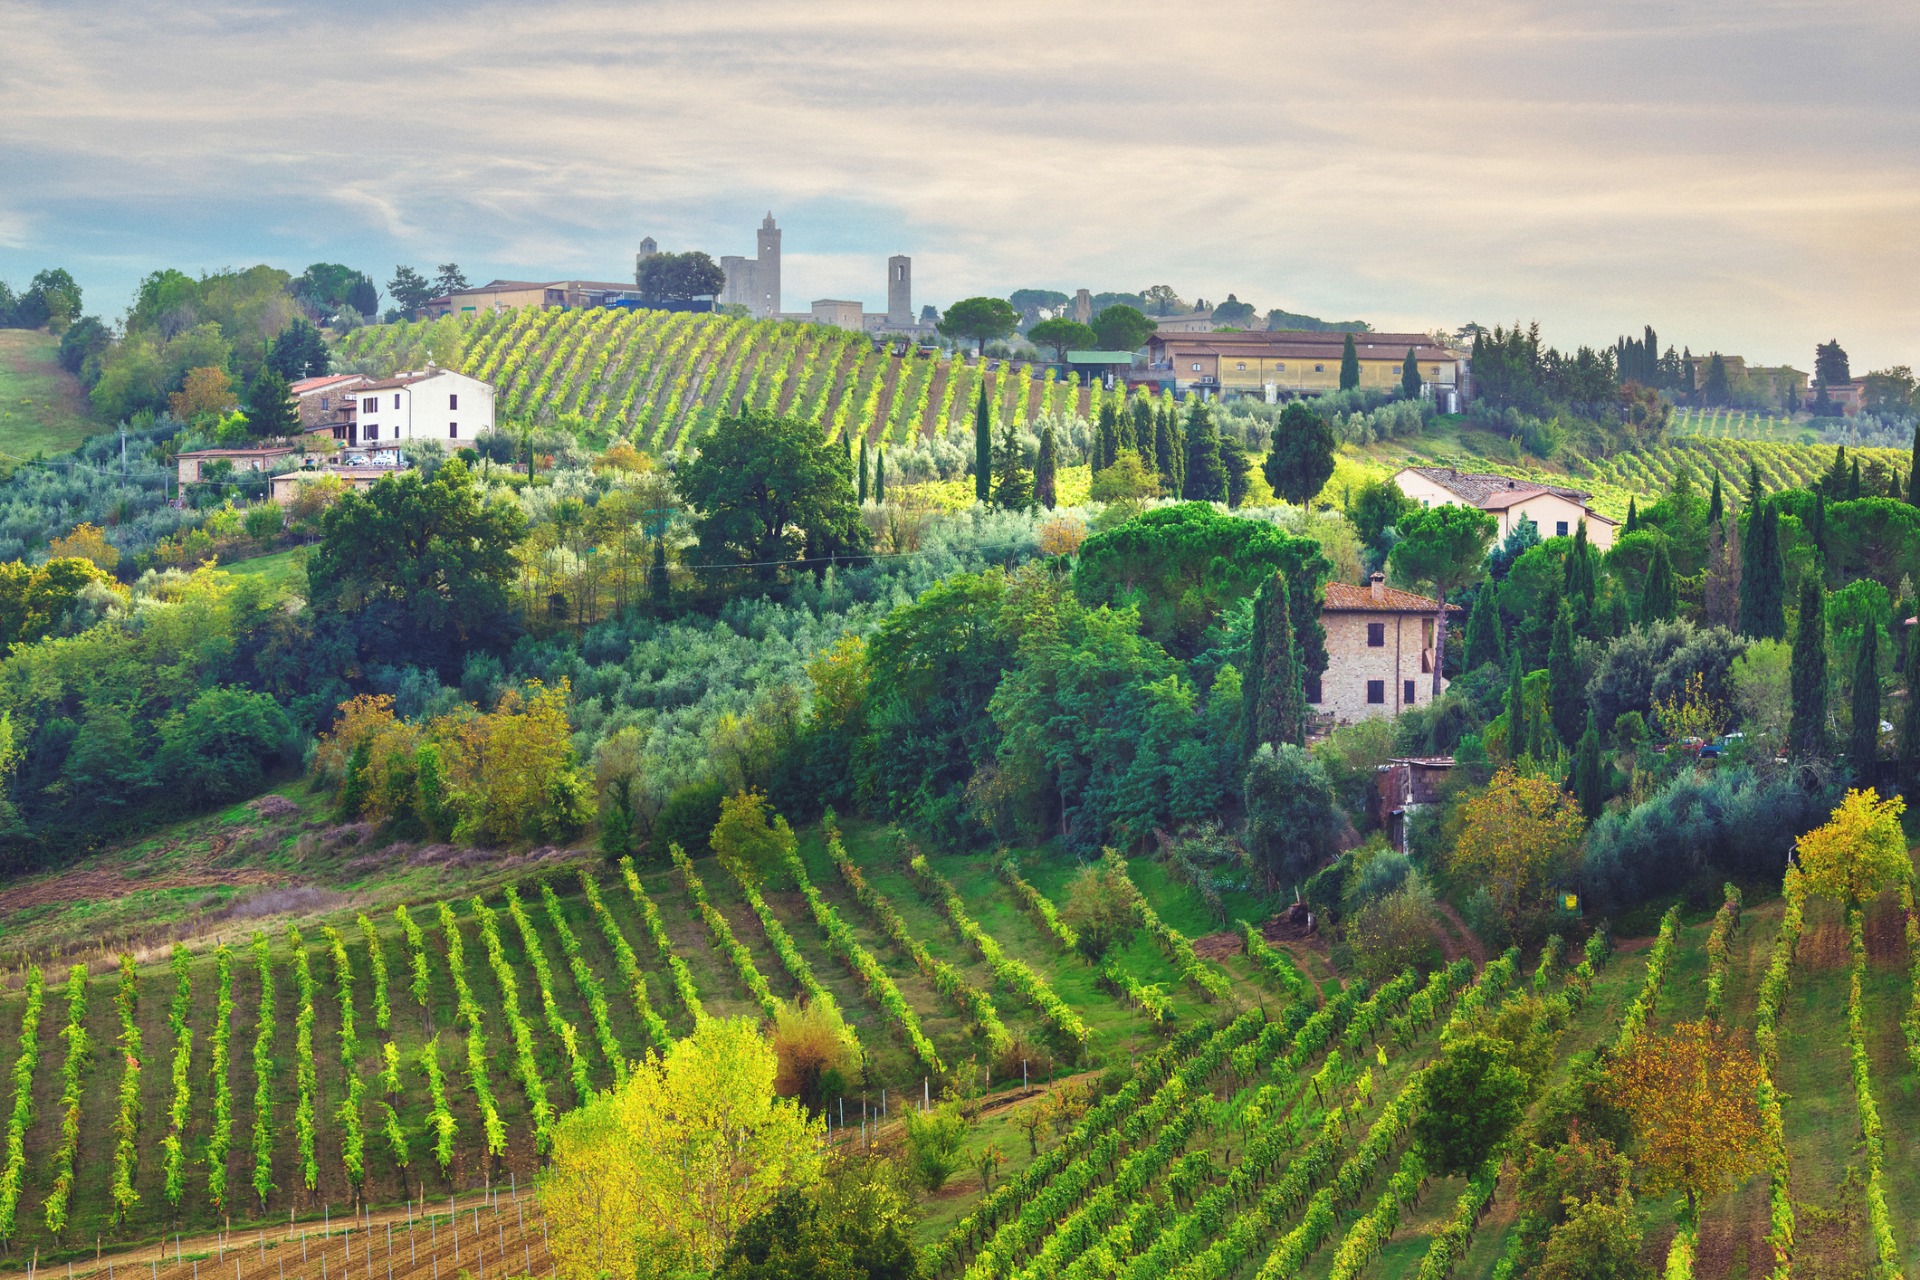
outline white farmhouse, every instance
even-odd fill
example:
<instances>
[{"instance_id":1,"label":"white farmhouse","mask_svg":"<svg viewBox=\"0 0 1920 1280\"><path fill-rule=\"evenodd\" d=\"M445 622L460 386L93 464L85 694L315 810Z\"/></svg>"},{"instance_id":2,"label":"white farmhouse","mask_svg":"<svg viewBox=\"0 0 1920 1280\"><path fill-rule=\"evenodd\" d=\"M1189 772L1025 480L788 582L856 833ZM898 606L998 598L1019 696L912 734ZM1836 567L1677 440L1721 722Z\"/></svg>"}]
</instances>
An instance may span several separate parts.
<instances>
[{"instance_id":1,"label":"white farmhouse","mask_svg":"<svg viewBox=\"0 0 1920 1280\"><path fill-rule=\"evenodd\" d=\"M1580 522L1586 521L1589 543L1604 553L1613 546L1617 522L1591 509L1588 492L1497 475L1463 472L1451 467L1406 467L1396 475L1396 482L1406 496L1423 507L1457 504L1478 507L1497 518L1499 539L1504 539L1524 516L1537 526L1542 539L1576 534Z\"/></svg>"},{"instance_id":2,"label":"white farmhouse","mask_svg":"<svg viewBox=\"0 0 1920 1280\"><path fill-rule=\"evenodd\" d=\"M452 450L495 428L495 392L492 385L459 373L432 367L366 383L341 400L341 417L331 424L333 437L349 447L363 447L412 440L438 440Z\"/></svg>"}]
</instances>

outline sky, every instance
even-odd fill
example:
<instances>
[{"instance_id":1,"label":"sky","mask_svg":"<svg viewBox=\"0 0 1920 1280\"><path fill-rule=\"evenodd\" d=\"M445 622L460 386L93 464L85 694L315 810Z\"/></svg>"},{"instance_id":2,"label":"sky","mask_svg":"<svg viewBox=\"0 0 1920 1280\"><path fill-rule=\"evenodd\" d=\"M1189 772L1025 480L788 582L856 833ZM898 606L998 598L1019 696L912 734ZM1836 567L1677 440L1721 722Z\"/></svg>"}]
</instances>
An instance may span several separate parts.
<instances>
[{"instance_id":1,"label":"sky","mask_svg":"<svg viewBox=\"0 0 1920 1280\"><path fill-rule=\"evenodd\" d=\"M637 242L751 255L758 219L770 209L784 230L784 308L831 296L884 308L886 256L912 254L916 306L1028 287L1125 291L1166 283L1182 294L1409 329L1537 320L1555 345L1602 344L1651 322L1665 341L1810 369L1814 343L1839 337L1859 370L1920 362L1920 6L1909 0L1401 4L1351 3L980 3L953 5L794 2L230 3L0 0L0 276L18 288L49 264L73 271L92 311L117 318L146 272L343 261L386 283L395 264L459 263L469 277L630 279Z\"/></svg>"}]
</instances>

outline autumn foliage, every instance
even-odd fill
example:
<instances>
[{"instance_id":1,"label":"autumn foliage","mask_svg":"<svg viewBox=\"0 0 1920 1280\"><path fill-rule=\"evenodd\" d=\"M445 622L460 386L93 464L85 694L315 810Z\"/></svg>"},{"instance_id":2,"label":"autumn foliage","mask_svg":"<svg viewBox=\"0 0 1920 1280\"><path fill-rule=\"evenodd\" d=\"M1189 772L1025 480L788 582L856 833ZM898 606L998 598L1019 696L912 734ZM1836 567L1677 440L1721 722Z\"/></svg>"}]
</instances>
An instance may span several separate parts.
<instances>
[{"instance_id":1,"label":"autumn foliage","mask_svg":"<svg viewBox=\"0 0 1920 1280\"><path fill-rule=\"evenodd\" d=\"M1701 1201L1733 1186L1764 1167L1765 1151L1756 1094L1763 1074L1753 1050L1718 1032L1712 1023L1703 1020L1675 1025L1667 1034L1638 1036L1608 1071L1613 1101L1630 1116L1641 1147L1637 1162L1654 1193L1681 1191L1686 1195L1691 1217Z\"/></svg>"},{"instance_id":2,"label":"autumn foliage","mask_svg":"<svg viewBox=\"0 0 1920 1280\"><path fill-rule=\"evenodd\" d=\"M1571 859L1585 825L1576 802L1547 777L1522 773L1508 766L1496 773L1483 794L1466 803L1460 837L1452 855L1454 869L1484 884L1510 927L1541 898L1550 877Z\"/></svg>"},{"instance_id":3,"label":"autumn foliage","mask_svg":"<svg viewBox=\"0 0 1920 1280\"><path fill-rule=\"evenodd\" d=\"M1881 800L1872 788L1849 791L1826 824L1799 838L1795 851L1813 893L1853 904L1864 902L1912 872L1901 824L1906 802L1897 796Z\"/></svg>"}]
</instances>

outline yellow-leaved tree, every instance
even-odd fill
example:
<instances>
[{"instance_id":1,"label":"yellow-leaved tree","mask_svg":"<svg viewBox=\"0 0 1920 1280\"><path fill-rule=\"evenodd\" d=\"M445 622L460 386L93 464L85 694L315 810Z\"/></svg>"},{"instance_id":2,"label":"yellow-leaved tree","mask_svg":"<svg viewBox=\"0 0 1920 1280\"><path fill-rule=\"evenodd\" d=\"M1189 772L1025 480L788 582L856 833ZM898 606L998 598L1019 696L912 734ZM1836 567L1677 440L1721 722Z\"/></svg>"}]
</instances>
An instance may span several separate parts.
<instances>
[{"instance_id":1,"label":"yellow-leaved tree","mask_svg":"<svg viewBox=\"0 0 1920 1280\"><path fill-rule=\"evenodd\" d=\"M1798 838L1796 856L1812 892L1844 901L1850 907L1870 900L1884 888L1910 875L1911 865L1900 820L1905 810L1904 800L1897 796L1882 800L1872 789L1849 790L1826 824Z\"/></svg>"},{"instance_id":2,"label":"yellow-leaved tree","mask_svg":"<svg viewBox=\"0 0 1920 1280\"><path fill-rule=\"evenodd\" d=\"M1461 832L1451 855L1452 866L1484 884L1509 927L1543 896L1548 877L1571 858L1585 826L1576 801L1545 776L1521 773L1509 765L1497 772L1483 793L1464 804Z\"/></svg>"},{"instance_id":3,"label":"yellow-leaved tree","mask_svg":"<svg viewBox=\"0 0 1920 1280\"><path fill-rule=\"evenodd\" d=\"M563 1116L555 1128L552 1161L537 1184L557 1268L569 1280L594 1280L599 1276L642 1277L713 1270L737 1232L786 1189L810 1187L822 1175L822 1121L809 1120L798 1102L775 1096L776 1054L751 1020L703 1019L689 1037L677 1042L663 1059L650 1052L624 1085Z\"/></svg>"},{"instance_id":4,"label":"yellow-leaved tree","mask_svg":"<svg viewBox=\"0 0 1920 1280\"><path fill-rule=\"evenodd\" d=\"M719 818L711 834L709 847L724 862L732 865L757 887L787 879L786 862L797 847L795 836L785 818L772 812L764 795L756 790L744 790L722 800Z\"/></svg>"},{"instance_id":5,"label":"yellow-leaved tree","mask_svg":"<svg viewBox=\"0 0 1920 1280\"><path fill-rule=\"evenodd\" d=\"M1756 1055L1703 1020L1678 1024L1664 1035L1642 1034L1607 1071L1612 1100L1629 1115L1641 1147L1636 1160L1653 1192L1683 1191L1687 1200L1689 1221L1697 1223L1699 1202L1739 1183L1764 1165L1764 1141L1757 1101L1760 1067Z\"/></svg>"}]
</instances>

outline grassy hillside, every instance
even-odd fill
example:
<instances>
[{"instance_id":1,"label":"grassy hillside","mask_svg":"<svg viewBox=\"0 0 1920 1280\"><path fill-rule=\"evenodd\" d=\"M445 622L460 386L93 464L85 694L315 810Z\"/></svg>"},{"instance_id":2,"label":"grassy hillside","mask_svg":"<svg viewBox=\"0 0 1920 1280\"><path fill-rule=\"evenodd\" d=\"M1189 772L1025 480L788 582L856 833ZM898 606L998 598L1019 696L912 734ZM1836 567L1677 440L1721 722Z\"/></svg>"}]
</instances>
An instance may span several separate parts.
<instances>
[{"instance_id":1,"label":"grassy hillside","mask_svg":"<svg viewBox=\"0 0 1920 1280\"><path fill-rule=\"evenodd\" d=\"M42 452L50 454L71 450L100 429L90 418L88 401L80 383L57 364L58 340L45 332L0 328L0 466L7 467Z\"/></svg>"},{"instance_id":2,"label":"grassy hillside","mask_svg":"<svg viewBox=\"0 0 1920 1280\"><path fill-rule=\"evenodd\" d=\"M363 845L363 828L332 828L302 787L170 831L57 876L19 882L0 895L0 933L15 954L10 993L0 1000L0 1060L15 1061L23 1013L21 952L34 951L46 972L12 1257L88 1254L96 1232L107 1246L260 1221L294 1248L285 1218L342 1217L354 1195L341 1155L353 1114L366 1142L365 1200L375 1207L527 1179L539 1163L531 1088L560 1110L614 1078L607 1051L637 1057L655 1040L611 942L617 936L638 960L647 1006L669 1034L685 1034L692 1019L663 958L679 958L707 1014L758 1016L758 1006L670 866L641 866L638 883L659 914L664 950L618 870L594 858ZM947 1073L978 1096L968 1152L995 1146L1006 1156L986 1223L979 1174L963 1170L928 1201L919 1240L946 1274L1111 1276L1188 1221L1235 1259L1215 1276L1251 1277L1300 1226L1303 1203L1261 1192L1216 1204L1232 1185L1273 1188L1321 1142L1332 1160L1307 1183L1347 1186L1298 1275L1324 1276L1335 1258L1355 1258L1354 1225L1377 1208L1403 1158L1409 1086L1454 1012L1532 991L1568 993L1575 1011L1555 1047L1557 1082L1575 1053L1614 1040L1638 1000L1656 1029L1703 1015L1711 970L1708 913L1681 917L1663 968L1647 939L1628 939L1586 979L1575 946L1553 967L1463 964L1416 1002L1423 979L1341 991L1317 944L1288 952L1311 985L1274 982L1157 863L1136 859L1129 871L1168 927L1204 942L1198 966L1225 994L1213 999L1142 930L1117 961L1137 997L1167 1006L1165 1026L1061 946L984 856L934 858L973 922L1056 993L1087 1028L1077 1053L994 974L882 828L857 823L847 833L846 854L913 944L989 997L1013 1044L996 1065L985 1034L939 992L837 867L820 832L803 832L801 858L811 883L895 982ZM1867 1259L1854 1088L1846 1031L1850 960L1839 908L1812 900L1790 970L1777 1063L1800 1256L1822 1274L1860 1273ZM867 1080L845 1100L852 1141L861 1107L890 1099L879 1142L899 1141L898 1106L941 1083L877 999L855 980L792 885L770 887L764 906L793 941L784 960L740 886L710 858L693 864L714 905L776 996L792 998L808 973L843 1009L867 1056ZM1887 1136L1883 1180L1893 1233L1910 1263L1920 1236L1920 1100L1900 1022L1912 996L1900 906L1889 896L1869 911L1861 973L1865 1061ZM43 1218L60 1138L66 960L90 964L71 1222L56 1240ZM1705 1206L1698 1276L1755 1275L1767 1264L1768 1185L1762 1176ZM114 1126L125 1081L114 952L138 955L135 1021L142 1043L132 1210L119 1221L111 1198ZM1724 948L1725 1024L1749 1038L1784 912L1778 898L1748 906ZM1415 1277L1468 1186L1462 1179L1428 1179L1415 1186L1379 1256L1341 1274ZM1040 1131L1036 1161L1020 1120L1075 1071L1139 1071L1143 1086L1077 1126ZM300 1002L287 921L299 921L312 978L316 1188L305 1189L296 1134ZM181 1204L168 1206L166 1153L178 1039L168 1016L177 987L165 947L170 936L190 937ZM489 1159L448 949L435 909L452 907L484 1050L476 1065L506 1127L505 1153ZM221 1082L208 1076L218 1006L216 946L231 948L225 1208L208 1190ZM271 1188L263 1205L254 1197L256 1056L262 984L248 940L266 937L276 1016L264 1041ZM1453 1275L1490 1276L1513 1218L1511 1181L1503 1179ZM435 1042L457 1136L445 1171L433 1160L423 1051ZM323 925L339 928L357 1027L351 1069L365 1096L349 1110L338 974ZM1028 852L1024 874L1038 893L1061 902L1073 860ZM426 1005L410 993L412 952L390 909L408 901L425 939ZM549 976L555 1018L544 1016L540 975L504 895L514 884ZM486 1220L489 1248L539 1252L511 1201L507 1220ZM1658 1261L1674 1231L1674 1204L1649 1196L1648 1259ZM372 955L355 917L374 923L390 1016L380 1028ZM1297 1040L1276 1023L1298 1002L1326 1005ZM411 1276L444 1238L399 1236ZM379 1056L389 1042L401 1055L400 1092L387 1096ZM247 1276L286 1256L244 1236ZM507 1010L518 1004L533 1056L517 1059ZM389 1100L408 1151L403 1170L383 1130ZM1229 894L1228 914L1259 919L1264 902ZM1023 1206L1044 1205L1049 1216L1009 1236ZM475 894L492 913L499 959L493 959ZM1348 1104L1344 1126L1323 1127L1324 1106ZM562 1022L580 1047L577 1070L563 1047ZM604 914L583 894L582 870L596 883Z\"/></svg>"},{"instance_id":3,"label":"grassy hillside","mask_svg":"<svg viewBox=\"0 0 1920 1280\"><path fill-rule=\"evenodd\" d=\"M1030 365L983 367L920 353L874 352L866 335L810 324L744 320L723 316L611 310L529 310L368 327L349 334L338 346L336 361L385 373L436 361L496 384L501 417L570 423L590 435L631 437L641 448L666 449L704 432L722 413L748 408L797 414L826 424L831 437L902 438L969 419L983 377L1003 416L1030 419L1044 412L1096 413L1102 392L1058 382L1050 368L1037 377Z\"/></svg>"}]
</instances>

